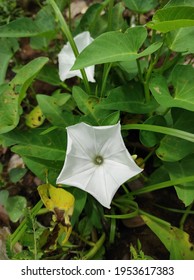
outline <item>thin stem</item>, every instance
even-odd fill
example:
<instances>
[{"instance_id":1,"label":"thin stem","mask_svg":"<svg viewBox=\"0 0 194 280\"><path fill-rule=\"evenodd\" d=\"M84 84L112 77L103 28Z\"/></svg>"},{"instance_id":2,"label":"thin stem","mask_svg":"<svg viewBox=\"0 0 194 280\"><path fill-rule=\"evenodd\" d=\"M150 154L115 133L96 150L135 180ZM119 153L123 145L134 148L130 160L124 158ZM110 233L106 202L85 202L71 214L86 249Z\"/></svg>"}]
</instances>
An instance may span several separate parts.
<instances>
[{"instance_id":1,"label":"thin stem","mask_svg":"<svg viewBox=\"0 0 194 280\"><path fill-rule=\"evenodd\" d=\"M162 47L163 46L161 46L157 53L157 54L154 60L152 62L152 59L151 59L149 67L147 71L143 85L144 85L144 89L146 102L149 102L150 100L150 96L149 83L152 72L154 67L158 60L159 59Z\"/></svg>"},{"instance_id":2,"label":"thin stem","mask_svg":"<svg viewBox=\"0 0 194 280\"><path fill-rule=\"evenodd\" d=\"M102 246L105 240L105 233L102 233L101 237L100 238L95 244L91 250L85 255L84 254L83 259L88 260L92 258Z\"/></svg>"},{"instance_id":3,"label":"thin stem","mask_svg":"<svg viewBox=\"0 0 194 280\"><path fill-rule=\"evenodd\" d=\"M114 0L110 0L109 4L108 13L108 29L107 27L108 31L110 31L112 30L112 20L113 12Z\"/></svg>"},{"instance_id":4,"label":"thin stem","mask_svg":"<svg viewBox=\"0 0 194 280\"><path fill-rule=\"evenodd\" d=\"M160 208L165 210L168 211L176 213L181 213L185 214L187 210L188 209L184 210L178 209L166 207L158 204L156 203L153 204L153 205ZM188 212L189 216L191 213L193 216L194 212L194 211L190 210Z\"/></svg>"},{"instance_id":5,"label":"thin stem","mask_svg":"<svg viewBox=\"0 0 194 280\"><path fill-rule=\"evenodd\" d=\"M112 65L112 63L108 64L105 64L104 67L102 78L102 84L100 97L102 98L104 95L104 93L107 81L108 75Z\"/></svg>"},{"instance_id":6,"label":"thin stem","mask_svg":"<svg viewBox=\"0 0 194 280\"><path fill-rule=\"evenodd\" d=\"M76 45L69 28L60 10L54 0L48 0L49 3L52 7L55 13L57 18L59 21L62 32L63 32L70 44L76 58L79 54L79 52ZM85 87L88 94L90 93L90 88L86 73L84 69L80 69Z\"/></svg>"},{"instance_id":7,"label":"thin stem","mask_svg":"<svg viewBox=\"0 0 194 280\"><path fill-rule=\"evenodd\" d=\"M190 182L194 182L194 176L187 176L189 177L177 178L179 179L170 180L160 183L145 187L137 190L130 193L132 195L138 195L154 191L165 188L170 187L176 185L182 184Z\"/></svg>"},{"instance_id":8,"label":"thin stem","mask_svg":"<svg viewBox=\"0 0 194 280\"><path fill-rule=\"evenodd\" d=\"M187 208L185 211L185 212L182 217L180 223L180 229L183 230L184 230L184 224L187 218L190 213L190 211L193 205L193 203L191 203Z\"/></svg>"},{"instance_id":9,"label":"thin stem","mask_svg":"<svg viewBox=\"0 0 194 280\"><path fill-rule=\"evenodd\" d=\"M145 82L143 81L143 77L141 69L141 67L139 59L136 60L138 71L139 79L141 83Z\"/></svg>"},{"instance_id":10,"label":"thin stem","mask_svg":"<svg viewBox=\"0 0 194 280\"><path fill-rule=\"evenodd\" d=\"M194 142L194 134L184 131L172 128L160 126L155 125L143 124L126 124L128 125L123 125L121 129L124 130L137 129L142 130L155 132L164 134L176 137L192 142Z\"/></svg>"},{"instance_id":11,"label":"thin stem","mask_svg":"<svg viewBox=\"0 0 194 280\"><path fill-rule=\"evenodd\" d=\"M145 163L146 163L147 160L154 154L156 149L158 148L156 146L155 148L151 150L147 156L142 160L140 167Z\"/></svg>"},{"instance_id":12,"label":"thin stem","mask_svg":"<svg viewBox=\"0 0 194 280\"><path fill-rule=\"evenodd\" d=\"M129 191L125 185L126 184L122 184L122 187L126 194L130 193L129 192Z\"/></svg>"}]
</instances>

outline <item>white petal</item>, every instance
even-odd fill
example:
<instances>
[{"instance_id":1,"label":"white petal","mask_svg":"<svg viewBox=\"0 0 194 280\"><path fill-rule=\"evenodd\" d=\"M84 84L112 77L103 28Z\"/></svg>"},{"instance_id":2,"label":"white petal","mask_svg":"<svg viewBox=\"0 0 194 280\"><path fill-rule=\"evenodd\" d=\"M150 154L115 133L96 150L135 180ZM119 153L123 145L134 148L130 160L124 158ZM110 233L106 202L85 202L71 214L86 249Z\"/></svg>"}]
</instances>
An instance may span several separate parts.
<instances>
[{"instance_id":1,"label":"white petal","mask_svg":"<svg viewBox=\"0 0 194 280\"><path fill-rule=\"evenodd\" d=\"M92 174L91 178L88 182L88 184L85 190L97 199L104 207L109 208L110 208L110 204L115 193L119 187L119 186L112 176L110 176L109 172L105 169L103 165L99 166L97 166L94 173Z\"/></svg>"},{"instance_id":2,"label":"white petal","mask_svg":"<svg viewBox=\"0 0 194 280\"><path fill-rule=\"evenodd\" d=\"M62 81L76 76L82 78L82 76L80 70L71 70L72 67L75 61L75 56L69 42L62 48L62 49L58 55L59 67L59 76ZM90 33L88 32L84 32L77 35L74 39L74 40L78 49L79 53L93 41L93 38L90 37ZM85 68L85 69L87 77L89 82L95 82L94 75L94 66L92 66Z\"/></svg>"},{"instance_id":3,"label":"white petal","mask_svg":"<svg viewBox=\"0 0 194 280\"><path fill-rule=\"evenodd\" d=\"M96 151L96 142L93 136L94 136L94 132L93 127L88 125L84 123L80 123L75 125L67 127L68 138L68 142L71 141L71 148L73 153L79 155L85 156L92 160L95 156L96 154L95 149Z\"/></svg>"},{"instance_id":4,"label":"white petal","mask_svg":"<svg viewBox=\"0 0 194 280\"><path fill-rule=\"evenodd\" d=\"M112 126L105 126L101 127L91 126L84 123L80 123L75 125L74 125L67 128L68 140L67 152L65 162L62 170L57 180L57 183L67 184L78 187L86 191L92 195L105 207L110 208L110 204L112 199L120 185L143 170L136 165L136 164L127 150L121 135L121 130L120 123ZM96 155L102 156L104 160L102 165L97 165L93 162Z\"/></svg>"}]
</instances>

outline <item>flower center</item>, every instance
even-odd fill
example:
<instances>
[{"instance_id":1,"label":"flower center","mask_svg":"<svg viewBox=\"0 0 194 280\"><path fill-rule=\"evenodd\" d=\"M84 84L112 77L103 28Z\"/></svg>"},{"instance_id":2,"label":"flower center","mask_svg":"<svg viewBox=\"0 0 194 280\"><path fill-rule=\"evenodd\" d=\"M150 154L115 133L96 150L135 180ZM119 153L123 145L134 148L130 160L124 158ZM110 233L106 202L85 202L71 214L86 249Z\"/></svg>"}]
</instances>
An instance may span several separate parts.
<instances>
[{"instance_id":1,"label":"flower center","mask_svg":"<svg viewBox=\"0 0 194 280\"><path fill-rule=\"evenodd\" d=\"M97 165L101 165L102 164L104 160L102 156L98 155L94 158L94 163Z\"/></svg>"}]
</instances>

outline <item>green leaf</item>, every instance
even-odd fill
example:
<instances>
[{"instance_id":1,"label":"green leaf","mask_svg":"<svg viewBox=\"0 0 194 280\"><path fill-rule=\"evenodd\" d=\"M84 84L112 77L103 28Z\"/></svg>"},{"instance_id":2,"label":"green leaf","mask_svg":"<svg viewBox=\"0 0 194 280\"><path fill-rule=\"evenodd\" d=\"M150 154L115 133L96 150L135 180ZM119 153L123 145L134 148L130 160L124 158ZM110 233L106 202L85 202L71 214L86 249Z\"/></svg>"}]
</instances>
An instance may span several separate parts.
<instances>
[{"instance_id":1,"label":"green leaf","mask_svg":"<svg viewBox=\"0 0 194 280\"><path fill-rule=\"evenodd\" d=\"M158 0L148 0L144 1L140 0L125 0L123 1L127 8L129 8L129 9L138 13L145 13L155 8L158 4Z\"/></svg>"},{"instance_id":2,"label":"green leaf","mask_svg":"<svg viewBox=\"0 0 194 280\"><path fill-rule=\"evenodd\" d=\"M34 78L34 76L38 74L38 73L48 61L49 59L46 57L39 57L31 61L27 64L22 67L17 73L16 75L11 82L11 84L13 87L17 85L22 85L32 78Z\"/></svg>"},{"instance_id":3,"label":"green leaf","mask_svg":"<svg viewBox=\"0 0 194 280\"><path fill-rule=\"evenodd\" d=\"M174 6L170 7L164 8L163 9L156 11L152 19L152 21L147 24L148 27L165 33L179 28L186 27L194 26L194 7L190 6Z\"/></svg>"},{"instance_id":4,"label":"green leaf","mask_svg":"<svg viewBox=\"0 0 194 280\"><path fill-rule=\"evenodd\" d=\"M175 227L171 226L171 224L162 220L156 219L157 218L150 216L152 215L141 215L144 221L150 228L158 237L170 253L170 259L177 260L193 260L194 258L193 244L189 241L189 235L185 232Z\"/></svg>"},{"instance_id":5,"label":"green leaf","mask_svg":"<svg viewBox=\"0 0 194 280\"><path fill-rule=\"evenodd\" d=\"M171 180L182 178L193 175L194 158L193 154L186 157L180 161L171 163L172 162L165 162L164 165L170 176ZM189 206L194 200L194 189L193 182L188 182L190 183L184 183L180 185L177 185L176 184L175 189L179 198L185 205L185 206Z\"/></svg>"},{"instance_id":6,"label":"green leaf","mask_svg":"<svg viewBox=\"0 0 194 280\"><path fill-rule=\"evenodd\" d=\"M15 183L21 180L24 175L26 174L27 170L28 169L22 168L12 168L9 172L10 181L14 183Z\"/></svg>"},{"instance_id":7,"label":"green leaf","mask_svg":"<svg viewBox=\"0 0 194 280\"><path fill-rule=\"evenodd\" d=\"M41 70L38 75L37 78L38 79L45 82L55 86L60 86L61 82L59 78L58 70L56 66L51 64L46 64Z\"/></svg>"},{"instance_id":8,"label":"green leaf","mask_svg":"<svg viewBox=\"0 0 194 280\"><path fill-rule=\"evenodd\" d=\"M25 98L26 92L33 80L38 73L47 62L48 58L44 57L40 57L30 62L26 65L21 68L11 82L7 84L0 85L0 134L5 133L13 129L17 126L21 112L21 108L20 105L23 99Z\"/></svg>"},{"instance_id":9,"label":"green leaf","mask_svg":"<svg viewBox=\"0 0 194 280\"><path fill-rule=\"evenodd\" d=\"M38 103L43 113L49 121L51 123L55 126L58 126L63 128L70 125L74 124L74 117L72 113L63 111L63 107L58 105L57 103L59 102L60 96L63 100L64 103L64 97L66 97L66 101L64 104L72 97L68 94L64 95L65 94L56 96L59 98L56 98L52 96L42 95L36 95Z\"/></svg>"},{"instance_id":10,"label":"green leaf","mask_svg":"<svg viewBox=\"0 0 194 280\"><path fill-rule=\"evenodd\" d=\"M85 116L82 117L81 120L89 123L95 125L99 125L101 121L105 118L106 118L109 113L108 111L101 110L100 106L99 105L99 98L98 98L93 95L90 96L83 91L80 87L75 86L74 88L73 86L73 97L79 109L83 112Z\"/></svg>"},{"instance_id":11,"label":"green leaf","mask_svg":"<svg viewBox=\"0 0 194 280\"><path fill-rule=\"evenodd\" d=\"M171 7L176 6L174 7L179 6L190 6L194 7L194 1L192 0L170 0L164 7L164 8Z\"/></svg>"},{"instance_id":12,"label":"green leaf","mask_svg":"<svg viewBox=\"0 0 194 280\"><path fill-rule=\"evenodd\" d=\"M163 135L152 132L146 131L141 131L140 135L140 139L143 145L148 147L152 147L159 143L163 136ZM155 115L155 116L149 118L143 123L148 124L152 124L161 126L165 126L166 125L166 121L165 121L164 117L163 117L159 115Z\"/></svg>"},{"instance_id":13,"label":"green leaf","mask_svg":"<svg viewBox=\"0 0 194 280\"><path fill-rule=\"evenodd\" d=\"M194 152L194 143L190 142L187 141L177 137L174 137L167 135L161 140L160 145L156 152L158 157L164 161L170 161L174 162L180 160L189 154ZM174 128L192 133L194 133L194 113L192 112L181 109L172 109L173 125Z\"/></svg>"},{"instance_id":14,"label":"green leaf","mask_svg":"<svg viewBox=\"0 0 194 280\"><path fill-rule=\"evenodd\" d=\"M121 112L117 111L115 112L114 112L110 114L104 119L102 120L101 125L112 125L117 124L120 119L120 113Z\"/></svg>"},{"instance_id":15,"label":"green leaf","mask_svg":"<svg viewBox=\"0 0 194 280\"><path fill-rule=\"evenodd\" d=\"M52 160L64 160L66 145L66 134L65 132L61 130L56 132L56 130L44 135L40 135L39 133L34 133L34 129L33 131L29 130L31 131L24 133L25 137L26 137L25 142L22 142L12 148L12 151L22 156L36 157L41 159Z\"/></svg>"},{"instance_id":16,"label":"green leaf","mask_svg":"<svg viewBox=\"0 0 194 280\"><path fill-rule=\"evenodd\" d=\"M2 205L6 205L9 195L9 192L7 190L4 190L0 191L0 204Z\"/></svg>"},{"instance_id":17,"label":"green leaf","mask_svg":"<svg viewBox=\"0 0 194 280\"><path fill-rule=\"evenodd\" d=\"M91 5L90 5L86 11L81 18L80 22L76 30L76 34L79 33L84 32L82 31L88 30L93 38L94 38L99 35L106 31L107 27L107 19L102 17L101 14L104 8L104 7L103 3L95 3Z\"/></svg>"},{"instance_id":18,"label":"green leaf","mask_svg":"<svg viewBox=\"0 0 194 280\"><path fill-rule=\"evenodd\" d=\"M162 44L161 42L157 42L150 46L142 52L138 52L140 48L144 42L147 36L147 32L145 28L141 26L130 28L124 33L116 31L107 32L103 34L98 37L87 47L83 50L77 58L72 70L85 68L85 67L97 64L113 62L120 61L128 61L135 60L143 56L145 56L154 52L160 48Z\"/></svg>"},{"instance_id":19,"label":"green leaf","mask_svg":"<svg viewBox=\"0 0 194 280\"><path fill-rule=\"evenodd\" d=\"M74 197L75 197L75 201L74 210L71 220L71 222L72 228L78 220L85 206L86 201L87 197L87 192L84 191L77 188L72 188L71 192Z\"/></svg>"},{"instance_id":20,"label":"green leaf","mask_svg":"<svg viewBox=\"0 0 194 280\"><path fill-rule=\"evenodd\" d=\"M174 88L174 92L173 95L170 94L166 80L163 76L159 75L152 78L150 82L150 89L154 97L159 104L167 108L170 107L178 107L186 109L192 111L194 111L194 97L193 93L194 87L194 78L193 80L194 72L194 68L190 65L177 65L174 69L171 75L171 81Z\"/></svg>"},{"instance_id":21,"label":"green leaf","mask_svg":"<svg viewBox=\"0 0 194 280\"><path fill-rule=\"evenodd\" d=\"M27 201L26 201L25 197L19 196L12 196L14 197L9 197L8 199L5 207L7 212L8 212L10 219L13 222L17 222L19 219L24 213L24 209L25 209L27 205Z\"/></svg>"},{"instance_id":22,"label":"green leaf","mask_svg":"<svg viewBox=\"0 0 194 280\"><path fill-rule=\"evenodd\" d=\"M38 36L45 34L51 31L52 31L50 25L44 24L44 26L41 24L39 27L39 22L36 22L36 21L26 17L24 17L15 20L5 25L1 26L0 27L0 37L13 37L15 38Z\"/></svg>"},{"instance_id":23,"label":"green leaf","mask_svg":"<svg viewBox=\"0 0 194 280\"><path fill-rule=\"evenodd\" d=\"M181 28L177 30L167 33L166 38L166 42L169 48L170 49L176 52L190 53L194 53L194 40L193 42L194 34L194 27L188 27L186 28Z\"/></svg>"},{"instance_id":24,"label":"green leaf","mask_svg":"<svg viewBox=\"0 0 194 280\"><path fill-rule=\"evenodd\" d=\"M30 40L30 44L33 49L44 50L48 48L50 41L54 38L56 33L55 30L55 19L53 15L51 7L48 5L44 7L37 13L35 20L35 23L38 27L40 31L45 30L45 29L49 31L45 33L47 34L40 34L40 35L35 37L33 36Z\"/></svg>"},{"instance_id":25,"label":"green leaf","mask_svg":"<svg viewBox=\"0 0 194 280\"><path fill-rule=\"evenodd\" d=\"M65 156L66 144L66 129L58 129L53 131L46 134L45 135L41 134L45 129L41 129L35 128L37 129L31 129L26 131L22 131L15 129L15 130L5 134L2 137L2 141L5 146L13 145L12 150L22 156L34 157L47 160L59 160L63 161Z\"/></svg>"},{"instance_id":26,"label":"green leaf","mask_svg":"<svg viewBox=\"0 0 194 280\"><path fill-rule=\"evenodd\" d=\"M53 160L46 160L34 157L32 157L22 156L22 158L27 167L40 179L44 182L47 180L52 184L56 185L56 180L62 168L64 162L62 161L58 161L57 159Z\"/></svg>"},{"instance_id":27,"label":"green leaf","mask_svg":"<svg viewBox=\"0 0 194 280\"><path fill-rule=\"evenodd\" d=\"M0 62L1 60L0 69L0 84L4 83L7 69L9 64L10 60L14 54L19 48L19 45L16 39L14 38L0 38Z\"/></svg>"},{"instance_id":28,"label":"green leaf","mask_svg":"<svg viewBox=\"0 0 194 280\"><path fill-rule=\"evenodd\" d=\"M0 85L0 134L5 133L15 128L17 125L19 121L20 110L19 103L19 95L13 91L13 90L11 86L7 84L2 84L4 85Z\"/></svg>"},{"instance_id":29,"label":"green leaf","mask_svg":"<svg viewBox=\"0 0 194 280\"><path fill-rule=\"evenodd\" d=\"M143 90L140 84L136 83L137 84L133 83L126 86L123 86L115 88L109 92L109 94L107 98L103 99L99 105L99 109L108 110L117 110L125 112L134 113L149 113L154 110L157 106L157 103L152 99L149 103L145 103Z\"/></svg>"}]
</instances>

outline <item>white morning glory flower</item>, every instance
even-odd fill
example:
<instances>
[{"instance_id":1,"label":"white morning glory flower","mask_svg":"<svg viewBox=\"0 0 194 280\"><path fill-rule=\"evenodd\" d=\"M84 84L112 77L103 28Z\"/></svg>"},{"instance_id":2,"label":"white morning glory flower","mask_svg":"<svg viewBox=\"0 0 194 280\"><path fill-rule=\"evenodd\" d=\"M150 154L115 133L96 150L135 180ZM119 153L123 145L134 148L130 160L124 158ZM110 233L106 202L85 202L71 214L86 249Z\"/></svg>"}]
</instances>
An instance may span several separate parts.
<instances>
[{"instance_id":1,"label":"white morning glory flower","mask_svg":"<svg viewBox=\"0 0 194 280\"><path fill-rule=\"evenodd\" d=\"M68 140L65 163L60 174L57 179L57 184L64 184L74 186L86 191L96 198L103 206L110 208L110 204L114 195L117 190L125 181L141 172L143 170L137 166L126 148L121 135L121 127L120 123L109 126L91 126L84 123L80 123L75 125L67 127L67 132Z\"/></svg>"},{"instance_id":2,"label":"white morning glory flower","mask_svg":"<svg viewBox=\"0 0 194 280\"><path fill-rule=\"evenodd\" d=\"M80 70L70 70L72 67L76 59L73 51L69 42L68 42L62 49L58 55L59 67L59 76L62 81L76 76L82 78L82 76ZM93 40L93 39L88 31L81 33L74 38L75 43L79 52L79 53L90 44ZM94 75L94 66L90 66L90 67L85 68L86 76L87 74L88 81L93 82L95 82Z\"/></svg>"}]
</instances>

